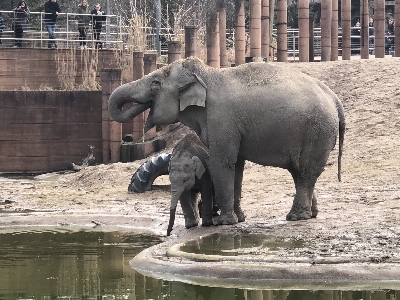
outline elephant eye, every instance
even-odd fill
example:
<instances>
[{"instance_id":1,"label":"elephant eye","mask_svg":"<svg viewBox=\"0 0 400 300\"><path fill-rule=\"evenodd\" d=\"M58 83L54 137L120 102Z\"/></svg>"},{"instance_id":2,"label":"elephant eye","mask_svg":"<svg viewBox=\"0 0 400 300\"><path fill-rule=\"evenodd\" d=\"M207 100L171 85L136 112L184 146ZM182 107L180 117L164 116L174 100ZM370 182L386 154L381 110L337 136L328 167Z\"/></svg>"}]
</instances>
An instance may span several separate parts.
<instances>
[{"instance_id":1,"label":"elephant eye","mask_svg":"<svg viewBox=\"0 0 400 300\"><path fill-rule=\"evenodd\" d=\"M151 85L151 89L152 91L156 91L160 89L161 87L161 82L157 80L153 80L155 81L152 81Z\"/></svg>"}]
</instances>

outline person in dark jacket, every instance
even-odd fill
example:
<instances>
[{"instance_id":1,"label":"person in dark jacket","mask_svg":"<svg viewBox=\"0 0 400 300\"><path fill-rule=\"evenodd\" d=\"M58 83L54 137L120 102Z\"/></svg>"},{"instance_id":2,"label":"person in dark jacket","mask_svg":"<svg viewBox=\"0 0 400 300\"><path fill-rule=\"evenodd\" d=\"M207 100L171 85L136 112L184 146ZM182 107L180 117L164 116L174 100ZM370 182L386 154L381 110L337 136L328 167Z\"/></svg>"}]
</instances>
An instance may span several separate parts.
<instances>
[{"instance_id":1,"label":"person in dark jacket","mask_svg":"<svg viewBox=\"0 0 400 300\"><path fill-rule=\"evenodd\" d=\"M99 3L95 5L95 9L91 11L92 17L92 22L94 38L97 42L96 43L96 48L102 49L102 44L100 41L100 36L102 28L103 22L107 19L104 15L104 11L102 11L101 6Z\"/></svg>"},{"instance_id":2,"label":"person in dark jacket","mask_svg":"<svg viewBox=\"0 0 400 300\"><path fill-rule=\"evenodd\" d=\"M3 18L1 16L1 12L0 15L0 44L2 44L2 39L1 41L3 30L4 32L5 27Z\"/></svg>"},{"instance_id":3,"label":"person in dark jacket","mask_svg":"<svg viewBox=\"0 0 400 300\"><path fill-rule=\"evenodd\" d=\"M17 7L13 9L14 15L13 21L15 38L15 47L22 47L22 39L24 27L26 27L30 13L30 12L27 5L25 1L20 1L17 6Z\"/></svg>"},{"instance_id":4,"label":"person in dark jacket","mask_svg":"<svg viewBox=\"0 0 400 300\"><path fill-rule=\"evenodd\" d=\"M45 3L45 22L46 28L49 34L48 48L56 48L57 46L56 42L54 41L55 37L54 35L55 33L56 24L57 18L60 12L60 8L58 2L57 4L57 0L49 0L49 1Z\"/></svg>"},{"instance_id":5,"label":"person in dark jacket","mask_svg":"<svg viewBox=\"0 0 400 300\"><path fill-rule=\"evenodd\" d=\"M89 15L88 7L88 3L87 0L82 0L81 4L78 7L77 11L77 15L76 17L78 21L78 26L80 45L80 49L86 49L87 31L89 27L89 23L91 18Z\"/></svg>"},{"instance_id":6,"label":"person in dark jacket","mask_svg":"<svg viewBox=\"0 0 400 300\"><path fill-rule=\"evenodd\" d=\"M369 54L374 54L374 21L372 17L370 17L369 20L369 26L368 24L369 30Z\"/></svg>"},{"instance_id":7,"label":"person in dark jacket","mask_svg":"<svg viewBox=\"0 0 400 300\"><path fill-rule=\"evenodd\" d=\"M395 28L394 19L391 17L389 17L387 21L386 27L385 40L385 52L387 52L393 56L394 56L394 40Z\"/></svg>"}]
</instances>

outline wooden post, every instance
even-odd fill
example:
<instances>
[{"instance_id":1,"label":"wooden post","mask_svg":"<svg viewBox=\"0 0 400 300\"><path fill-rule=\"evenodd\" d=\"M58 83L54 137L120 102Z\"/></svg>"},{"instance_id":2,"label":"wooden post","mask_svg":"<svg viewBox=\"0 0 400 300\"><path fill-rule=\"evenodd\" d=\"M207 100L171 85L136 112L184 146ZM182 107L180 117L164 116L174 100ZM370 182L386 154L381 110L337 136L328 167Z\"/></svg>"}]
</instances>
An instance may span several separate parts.
<instances>
[{"instance_id":1,"label":"wooden post","mask_svg":"<svg viewBox=\"0 0 400 300\"><path fill-rule=\"evenodd\" d=\"M144 53L143 60L143 71L144 75L146 75L156 70L157 70L157 52L152 52L150 53Z\"/></svg>"},{"instance_id":2,"label":"wooden post","mask_svg":"<svg viewBox=\"0 0 400 300\"><path fill-rule=\"evenodd\" d=\"M145 53L143 58L144 66L144 75L146 75L156 70L157 70L157 52L153 52L151 53ZM155 136L156 134L156 128L155 126L149 130L145 133L145 138L146 140L151 138ZM144 112L144 120L147 120L150 110L151 109L149 109Z\"/></svg>"},{"instance_id":3,"label":"wooden post","mask_svg":"<svg viewBox=\"0 0 400 300\"><path fill-rule=\"evenodd\" d=\"M265 58L268 62L269 61L269 57L270 33L270 23L269 4L269 0L262 0L261 15L261 56Z\"/></svg>"},{"instance_id":4,"label":"wooden post","mask_svg":"<svg viewBox=\"0 0 400 300\"><path fill-rule=\"evenodd\" d=\"M190 25L192 26L185 26L185 58L192 56L197 56L197 26Z\"/></svg>"},{"instance_id":5,"label":"wooden post","mask_svg":"<svg viewBox=\"0 0 400 300\"><path fill-rule=\"evenodd\" d=\"M235 36L235 65L237 66L245 63L245 19L244 0L236 0L235 3L235 15L236 19Z\"/></svg>"},{"instance_id":6,"label":"wooden post","mask_svg":"<svg viewBox=\"0 0 400 300\"><path fill-rule=\"evenodd\" d=\"M139 79L143 77L144 75L144 52L140 51L134 51L133 54L133 79L134 81ZM138 139L143 136L143 132L145 119L145 115L144 112L134 118L133 123L133 128L132 132L134 141L135 140L139 140Z\"/></svg>"},{"instance_id":7,"label":"wooden post","mask_svg":"<svg viewBox=\"0 0 400 300\"><path fill-rule=\"evenodd\" d=\"M169 41L168 44L168 61L167 59L168 64L172 64L171 63L180 59L181 59L181 43L178 41Z\"/></svg>"},{"instance_id":8,"label":"wooden post","mask_svg":"<svg viewBox=\"0 0 400 300\"><path fill-rule=\"evenodd\" d=\"M287 0L277 0L277 55L277 61L280 62L287 62Z\"/></svg>"},{"instance_id":9,"label":"wooden post","mask_svg":"<svg viewBox=\"0 0 400 300\"><path fill-rule=\"evenodd\" d=\"M351 0L342 0L341 3L341 9L342 31L342 60L350 60L351 56Z\"/></svg>"},{"instance_id":10,"label":"wooden post","mask_svg":"<svg viewBox=\"0 0 400 300\"><path fill-rule=\"evenodd\" d=\"M215 11L210 12L207 20L207 64L212 67L216 68L220 68L220 57L219 34L219 13Z\"/></svg>"},{"instance_id":11,"label":"wooden post","mask_svg":"<svg viewBox=\"0 0 400 300\"><path fill-rule=\"evenodd\" d=\"M374 0L374 23L375 45L375 57L378 58L384 58L385 56L385 0Z\"/></svg>"},{"instance_id":12,"label":"wooden post","mask_svg":"<svg viewBox=\"0 0 400 300\"><path fill-rule=\"evenodd\" d=\"M299 33L299 61L302 62L308 62L309 60L309 41L310 37L309 24L309 0L299 0L298 5L298 11Z\"/></svg>"},{"instance_id":13,"label":"wooden post","mask_svg":"<svg viewBox=\"0 0 400 300\"><path fill-rule=\"evenodd\" d=\"M219 0L217 5L218 5L217 9L219 13L219 35L220 55L220 67L223 68L228 67L228 62L226 48L226 5L225 0Z\"/></svg>"},{"instance_id":14,"label":"wooden post","mask_svg":"<svg viewBox=\"0 0 400 300\"><path fill-rule=\"evenodd\" d=\"M361 55L361 59L369 59L369 13L368 0L361 0L360 2L361 22L361 33L360 40L361 38L360 45L361 49L360 50Z\"/></svg>"},{"instance_id":15,"label":"wooden post","mask_svg":"<svg viewBox=\"0 0 400 300\"><path fill-rule=\"evenodd\" d=\"M321 4L321 61L330 61L331 53L331 44L332 10L332 4L331 0L327 1L322 1Z\"/></svg>"},{"instance_id":16,"label":"wooden post","mask_svg":"<svg viewBox=\"0 0 400 300\"><path fill-rule=\"evenodd\" d=\"M338 10L338 0L332 0L332 13L331 34L331 61L335 61L338 60Z\"/></svg>"},{"instance_id":17,"label":"wooden post","mask_svg":"<svg viewBox=\"0 0 400 300\"><path fill-rule=\"evenodd\" d=\"M261 57L261 0L250 0L250 56L253 57Z\"/></svg>"},{"instance_id":18,"label":"wooden post","mask_svg":"<svg viewBox=\"0 0 400 300\"><path fill-rule=\"evenodd\" d=\"M395 57L400 57L400 0L395 0L395 7L394 18L395 26L397 23L397 26L398 30L395 30Z\"/></svg>"},{"instance_id":19,"label":"wooden post","mask_svg":"<svg viewBox=\"0 0 400 300\"><path fill-rule=\"evenodd\" d=\"M115 89L121 85L122 81L122 73L121 69L103 69L101 72L102 100L102 136L103 144L103 163L112 163L119 162L120 158L120 150L122 139L122 124L112 120L111 119L108 109L108 100L111 94Z\"/></svg>"}]
</instances>

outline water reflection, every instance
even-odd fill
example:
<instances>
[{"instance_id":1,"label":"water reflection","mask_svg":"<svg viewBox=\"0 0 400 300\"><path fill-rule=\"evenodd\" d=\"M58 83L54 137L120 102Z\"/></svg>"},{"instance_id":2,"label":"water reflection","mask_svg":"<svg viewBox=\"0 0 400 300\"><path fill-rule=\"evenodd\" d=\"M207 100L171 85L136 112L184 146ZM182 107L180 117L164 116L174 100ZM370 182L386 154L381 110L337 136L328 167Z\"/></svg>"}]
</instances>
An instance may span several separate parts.
<instances>
[{"instance_id":1,"label":"water reflection","mask_svg":"<svg viewBox=\"0 0 400 300\"><path fill-rule=\"evenodd\" d=\"M119 231L108 232L67 229L54 229L32 228L28 230L19 228L13 230L7 229L0 230L0 299L131 299L140 300L149 299L179 300L183 299L198 300L338 300L373 300L400 299L400 292L392 291L324 291L300 290L287 291L281 290L250 290L231 288L198 286L179 282L170 282L142 276L129 267L128 263L135 255L145 248L160 242L160 238L151 236ZM243 239L238 245L252 247L255 241ZM265 245L265 237L259 240L256 245ZM209 240L203 239L204 244Z\"/></svg>"},{"instance_id":2,"label":"water reflection","mask_svg":"<svg viewBox=\"0 0 400 300\"><path fill-rule=\"evenodd\" d=\"M400 291L345 291L326 291L296 290L291 291L283 290L245 290L235 289L213 288L194 286L177 282L169 284L171 293L167 298L153 298L156 299L184 299L207 300L290 300L384 300L388 299L393 300L400 299Z\"/></svg>"},{"instance_id":3,"label":"water reflection","mask_svg":"<svg viewBox=\"0 0 400 300\"><path fill-rule=\"evenodd\" d=\"M211 255L234 256L240 255L243 256L254 254L271 254L283 249L287 249L300 248L304 246L304 242L301 240L289 239L261 234L226 234L217 233L195 240L190 241L181 246L179 250L186 252L198 254Z\"/></svg>"},{"instance_id":4,"label":"water reflection","mask_svg":"<svg viewBox=\"0 0 400 300\"><path fill-rule=\"evenodd\" d=\"M125 298L132 294L143 285L144 278L129 267L128 262L139 252L145 248L160 242L159 238L146 235L117 232L93 232L66 230L47 230L39 229L26 231L20 230L13 232L0 234L0 299L32 298L37 299L59 299L63 298L74 299L95 299L109 295Z\"/></svg>"}]
</instances>

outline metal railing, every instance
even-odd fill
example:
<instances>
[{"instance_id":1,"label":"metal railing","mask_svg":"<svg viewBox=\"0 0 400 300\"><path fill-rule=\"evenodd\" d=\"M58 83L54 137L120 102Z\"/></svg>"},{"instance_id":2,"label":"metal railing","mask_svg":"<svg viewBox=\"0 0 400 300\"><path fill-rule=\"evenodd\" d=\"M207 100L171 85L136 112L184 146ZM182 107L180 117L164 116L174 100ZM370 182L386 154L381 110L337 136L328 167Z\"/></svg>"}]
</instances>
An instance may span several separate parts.
<instances>
[{"instance_id":1,"label":"metal railing","mask_svg":"<svg viewBox=\"0 0 400 300\"><path fill-rule=\"evenodd\" d=\"M298 44L299 40L299 29L288 29L287 48L288 46L288 58L296 59L299 54L299 48ZM321 28L314 28L314 56L321 56ZM351 55L360 55L361 45L361 36L352 34L351 37ZM391 42L395 35L391 35L385 34L385 55L394 55L394 47ZM340 27L338 30L338 55L341 56L342 54L342 30ZM371 35L369 38L369 50L370 54L374 54L374 42L375 36ZM356 31L360 27L351 27L352 32ZM273 34L276 35L276 29L274 29Z\"/></svg>"},{"instance_id":2,"label":"metal railing","mask_svg":"<svg viewBox=\"0 0 400 300\"><path fill-rule=\"evenodd\" d=\"M27 24L22 24L23 28L23 36L20 40L22 41L24 47L45 48L49 40L44 20L45 16L45 12L31 12ZM60 13L57 19L55 37L52 41L56 41L59 47L70 47L74 45L79 45L78 21L75 13ZM121 29L124 27L121 24L121 17L114 15L105 15L106 17L100 36L100 42L104 43L107 48L115 48L123 42ZM13 21L15 18L13 11L0 11L4 22L5 28L1 38L3 46L10 46L14 45L15 38L14 34ZM93 31L91 21L88 25L87 39L86 42L96 42L93 38ZM89 14L85 14L88 16L93 16Z\"/></svg>"}]
</instances>

